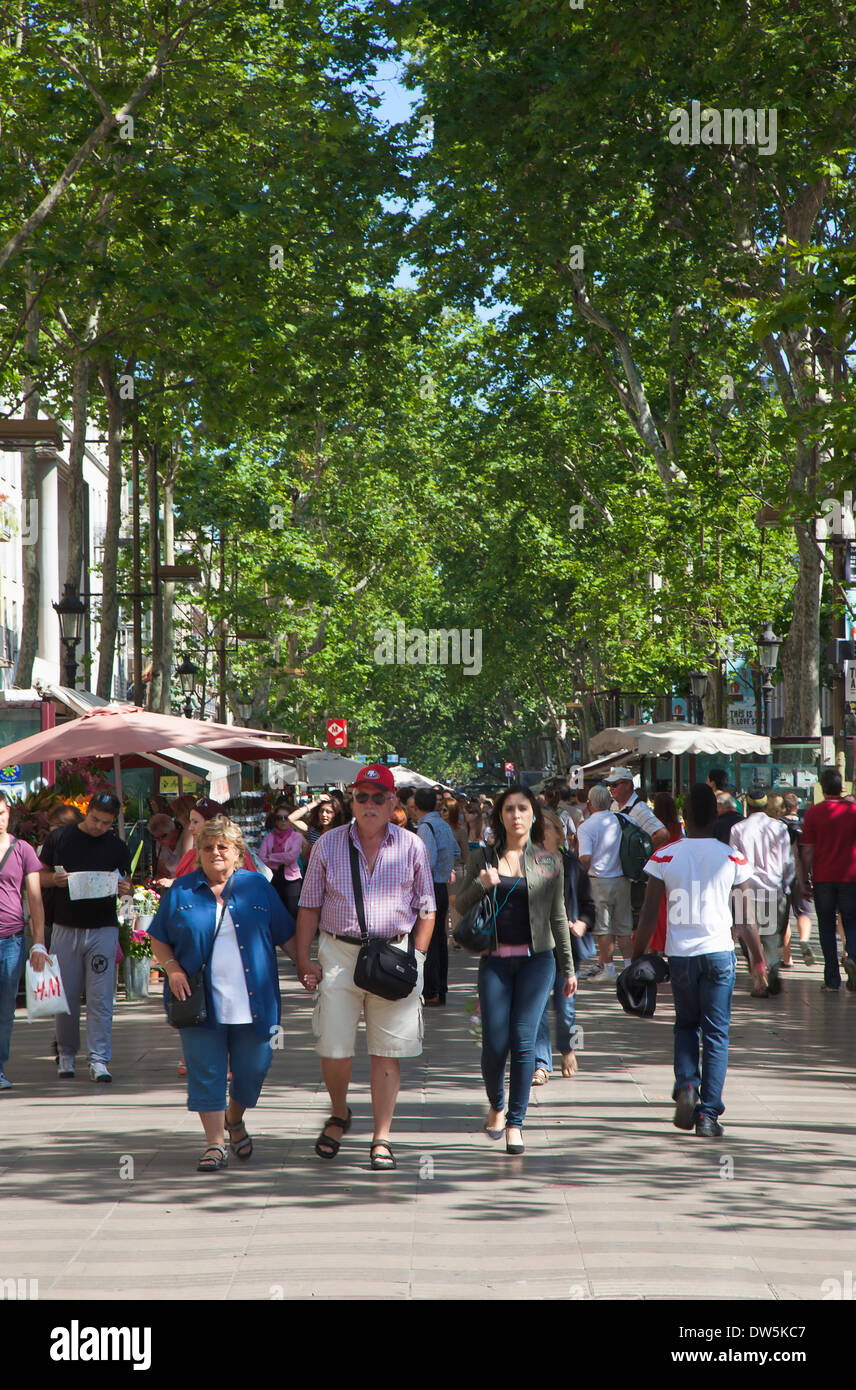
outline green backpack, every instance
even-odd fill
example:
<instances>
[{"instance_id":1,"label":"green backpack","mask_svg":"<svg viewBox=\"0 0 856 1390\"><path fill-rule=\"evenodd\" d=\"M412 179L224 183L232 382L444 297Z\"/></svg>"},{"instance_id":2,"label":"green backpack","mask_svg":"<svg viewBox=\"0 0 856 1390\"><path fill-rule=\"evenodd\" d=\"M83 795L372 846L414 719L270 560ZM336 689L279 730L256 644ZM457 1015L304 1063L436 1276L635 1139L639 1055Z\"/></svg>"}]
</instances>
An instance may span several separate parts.
<instances>
[{"instance_id":1,"label":"green backpack","mask_svg":"<svg viewBox=\"0 0 856 1390\"><path fill-rule=\"evenodd\" d=\"M619 811L615 813L621 823L620 863L623 875L632 881L640 881L643 876L644 866L653 854L653 844L650 836L627 815Z\"/></svg>"}]
</instances>

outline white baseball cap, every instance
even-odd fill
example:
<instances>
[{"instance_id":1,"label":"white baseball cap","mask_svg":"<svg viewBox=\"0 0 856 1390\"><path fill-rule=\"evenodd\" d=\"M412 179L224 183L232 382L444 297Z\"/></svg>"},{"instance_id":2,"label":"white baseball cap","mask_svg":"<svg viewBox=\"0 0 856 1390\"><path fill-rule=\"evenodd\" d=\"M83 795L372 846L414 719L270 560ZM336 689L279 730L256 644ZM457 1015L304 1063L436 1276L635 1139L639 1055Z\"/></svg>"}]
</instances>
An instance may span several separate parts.
<instances>
[{"instance_id":1,"label":"white baseball cap","mask_svg":"<svg viewBox=\"0 0 856 1390\"><path fill-rule=\"evenodd\" d=\"M607 785L611 785L623 780L634 781L634 775L630 769L626 767L618 767L611 770L609 774L604 780Z\"/></svg>"}]
</instances>

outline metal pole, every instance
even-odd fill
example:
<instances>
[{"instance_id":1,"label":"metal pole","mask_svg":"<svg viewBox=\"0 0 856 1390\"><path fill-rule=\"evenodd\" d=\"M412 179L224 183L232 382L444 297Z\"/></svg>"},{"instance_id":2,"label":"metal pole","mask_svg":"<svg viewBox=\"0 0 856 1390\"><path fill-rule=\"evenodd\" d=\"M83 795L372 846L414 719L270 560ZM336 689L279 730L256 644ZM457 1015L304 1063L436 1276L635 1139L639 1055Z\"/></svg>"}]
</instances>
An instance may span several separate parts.
<instances>
[{"instance_id":1,"label":"metal pole","mask_svg":"<svg viewBox=\"0 0 856 1390\"><path fill-rule=\"evenodd\" d=\"M225 617L221 616L220 625L219 660L218 719L220 723L226 723L226 634L227 626ZM223 603L225 594L225 537L221 529L220 536L220 554L219 585L221 604Z\"/></svg>"}]
</instances>

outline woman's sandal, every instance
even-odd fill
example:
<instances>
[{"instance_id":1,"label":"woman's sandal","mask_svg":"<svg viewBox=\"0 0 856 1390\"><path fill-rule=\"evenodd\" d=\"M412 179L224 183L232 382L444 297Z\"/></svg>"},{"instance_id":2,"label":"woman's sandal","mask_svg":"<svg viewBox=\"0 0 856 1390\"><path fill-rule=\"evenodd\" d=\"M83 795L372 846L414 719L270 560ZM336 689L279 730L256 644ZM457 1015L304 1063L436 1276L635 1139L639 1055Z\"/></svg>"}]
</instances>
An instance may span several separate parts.
<instances>
[{"instance_id":1,"label":"woman's sandal","mask_svg":"<svg viewBox=\"0 0 856 1390\"><path fill-rule=\"evenodd\" d=\"M547 1070L542 1067L537 1067L533 1075L533 1086L538 1086L546 1084L549 1078Z\"/></svg>"},{"instance_id":2,"label":"woman's sandal","mask_svg":"<svg viewBox=\"0 0 856 1390\"><path fill-rule=\"evenodd\" d=\"M341 1128L343 1137L351 1127L352 1111L348 1106L347 1120L331 1115L325 1123L324 1127L315 1145L315 1151L318 1157L327 1160L332 1160L338 1153L342 1142L324 1133L329 1126L334 1125Z\"/></svg>"},{"instance_id":3,"label":"woman's sandal","mask_svg":"<svg viewBox=\"0 0 856 1390\"><path fill-rule=\"evenodd\" d=\"M224 1126L230 1137L230 1147L232 1151L240 1160L245 1161L249 1159L253 1152L253 1143L242 1120L231 1126L227 1119ZM243 1137L236 1141L233 1137L234 1132L243 1130Z\"/></svg>"},{"instance_id":4,"label":"woman's sandal","mask_svg":"<svg viewBox=\"0 0 856 1390\"><path fill-rule=\"evenodd\" d=\"M218 1144L208 1145L197 1167L197 1172L214 1172L227 1167L227 1152L224 1146Z\"/></svg>"},{"instance_id":5,"label":"woman's sandal","mask_svg":"<svg viewBox=\"0 0 856 1390\"><path fill-rule=\"evenodd\" d=\"M391 1145L388 1141L378 1141L371 1145L370 1156L371 1169L389 1171L395 1169L397 1165ZM380 1149L388 1150L387 1155L375 1153Z\"/></svg>"}]
</instances>

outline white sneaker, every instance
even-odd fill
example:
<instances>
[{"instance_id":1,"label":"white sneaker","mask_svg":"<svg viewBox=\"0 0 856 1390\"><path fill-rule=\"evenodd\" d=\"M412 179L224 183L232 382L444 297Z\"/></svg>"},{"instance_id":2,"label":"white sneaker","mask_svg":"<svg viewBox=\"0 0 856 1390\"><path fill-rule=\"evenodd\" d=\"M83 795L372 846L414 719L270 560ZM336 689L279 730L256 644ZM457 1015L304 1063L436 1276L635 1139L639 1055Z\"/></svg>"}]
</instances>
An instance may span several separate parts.
<instances>
[{"instance_id":1,"label":"white sneaker","mask_svg":"<svg viewBox=\"0 0 856 1390\"><path fill-rule=\"evenodd\" d=\"M111 1083L113 1078L106 1065L100 1062L91 1062L89 1070L90 1079L95 1082Z\"/></svg>"},{"instance_id":2,"label":"white sneaker","mask_svg":"<svg viewBox=\"0 0 856 1390\"><path fill-rule=\"evenodd\" d=\"M12 1088L12 1083L6 1076L4 1072L0 1069L0 1090L3 1090Z\"/></svg>"},{"instance_id":3,"label":"white sneaker","mask_svg":"<svg viewBox=\"0 0 856 1390\"><path fill-rule=\"evenodd\" d=\"M604 968L604 978L607 978L613 981L617 979L616 967L614 963L610 962Z\"/></svg>"},{"instance_id":4,"label":"white sneaker","mask_svg":"<svg viewBox=\"0 0 856 1390\"><path fill-rule=\"evenodd\" d=\"M63 1078L73 1078L75 1075L75 1058L73 1054L59 1052L57 1056L58 1077Z\"/></svg>"}]
</instances>

